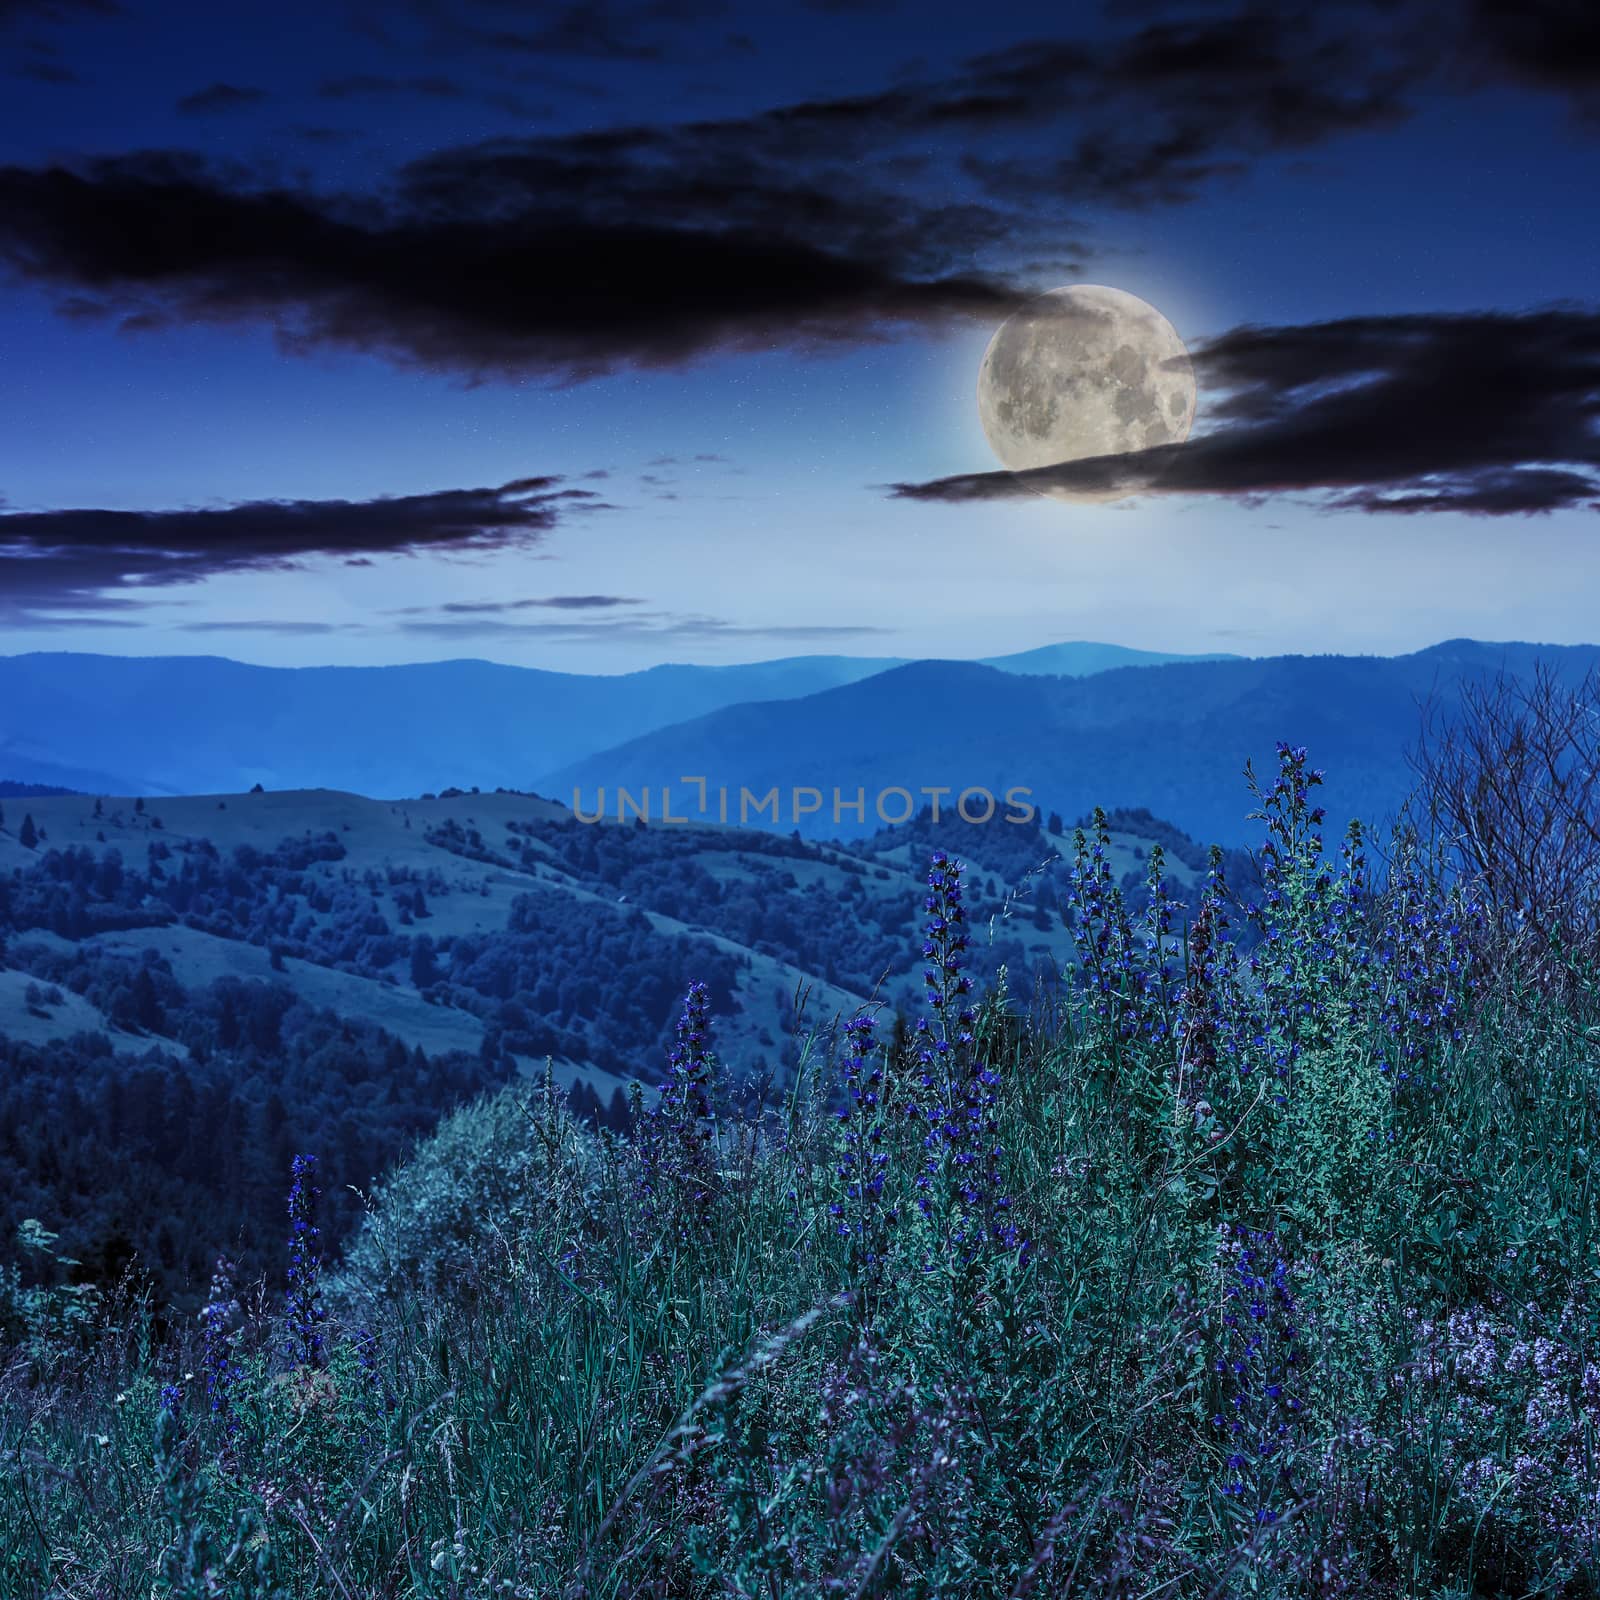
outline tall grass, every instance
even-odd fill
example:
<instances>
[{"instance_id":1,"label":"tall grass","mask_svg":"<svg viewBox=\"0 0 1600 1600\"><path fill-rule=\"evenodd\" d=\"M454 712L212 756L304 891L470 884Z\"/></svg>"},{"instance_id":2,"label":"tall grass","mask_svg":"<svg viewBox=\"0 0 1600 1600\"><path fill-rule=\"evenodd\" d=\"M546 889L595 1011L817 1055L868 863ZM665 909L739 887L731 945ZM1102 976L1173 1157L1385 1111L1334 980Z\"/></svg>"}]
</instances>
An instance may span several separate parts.
<instances>
[{"instance_id":1,"label":"tall grass","mask_svg":"<svg viewBox=\"0 0 1600 1600\"><path fill-rule=\"evenodd\" d=\"M1349 1596L1592 1595L1600 1585L1600 1379L1594 1169L1600 1126L1600 1012L1594 975L1572 967L1557 988L1523 980L1464 885L1431 878L1403 839L1377 875L1359 829L1325 852L1305 752L1286 749L1258 807L1267 837L1259 904L1236 905L1216 866L1194 925L1176 928L1154 859L1148 907L1134 912L1110 875L1103 831L1085 831L1069 876L1081 960L1060 993L972 995L965 983L959 864L936 859L929 874L926 1023L896 1055L864 1015L816 1040L780 1104L732 1112L699 995L690 993L666 1089L629 1141L579 1128L548 1091L507 1092L458 1114L383 1188L337 1269L299 1251L293 1297L221 1288L193 1333L159 1335L157 1308L127 1299L96 1305L13 1282L0 1432L0 1594L7 1596L554 1596ZM304 1166L288 1222L313 1225Z\"/></svg>"}]
</instances>

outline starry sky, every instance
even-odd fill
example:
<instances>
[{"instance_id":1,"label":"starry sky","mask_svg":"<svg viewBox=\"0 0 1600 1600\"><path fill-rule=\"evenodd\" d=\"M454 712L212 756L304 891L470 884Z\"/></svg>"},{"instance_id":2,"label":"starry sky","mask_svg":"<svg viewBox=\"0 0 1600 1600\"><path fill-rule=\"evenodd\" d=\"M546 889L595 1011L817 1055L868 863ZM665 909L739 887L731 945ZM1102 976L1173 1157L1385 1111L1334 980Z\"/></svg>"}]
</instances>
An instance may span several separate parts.
<instances>
[{"instance_id":1,"label":"starry sky","mask_svg":"<svg viewBox=\"0 0 1600 1600\"><path fill-rule=\"evenodd\" d=\"M585 673L809 654L977 657L1082 637L1173 651L1400 653L1454 636L1590 642L1600 613L1600 13L1586 0L1326 0L1313 4L954 4L939 0L235 0L0 0L0 649L219 654L277 665L476 657ZM1000 470L976 418L977 364L994 329L1032 294L1078 281L1122 287L1157 306L1188 344L1201 391L1194 435L1180 447L1018 475ZM1058 486L1131 490L1108 504L1040 495Z\"/></svg>"}]
</instances>

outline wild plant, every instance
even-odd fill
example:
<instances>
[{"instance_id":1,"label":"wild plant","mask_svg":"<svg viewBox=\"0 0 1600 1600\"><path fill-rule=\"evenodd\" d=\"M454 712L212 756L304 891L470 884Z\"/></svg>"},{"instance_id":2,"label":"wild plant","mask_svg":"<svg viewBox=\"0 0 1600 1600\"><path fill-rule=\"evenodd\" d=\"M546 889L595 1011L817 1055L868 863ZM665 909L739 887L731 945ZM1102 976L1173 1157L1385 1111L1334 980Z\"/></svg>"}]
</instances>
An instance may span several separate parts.
<instances>
[{"instance_id":1,"label":"wild plant","mask_svg":"<svg viewBox=\"0 0 1600 1600\"><path fill-rule=\"evenodd\" d=\"M323 1324L327 1313L321 1295L322 1258L321 1230L317 1220L317 1203L322 1192L317 1184L317 1157L300 1153L293 1158L288 1208L290 1220L286 1301L287 1338L285 1350L290 1362L309 1370L323 1366L325 1356Z\"/></svg>"},{"instance_id":2,"label":"wild plant","mask_svg":"<svg viewBox=\"0 0 1600 1600\"><path fill-rule=\"evenodd\" d=\"M656 1104L645 1118L639 1142L639 1190L646 1223L690 1246L706 1239L720 1186L716 1152L715 1063L710 1050L709 995L704 983L690 984L675 1031L675 1042Z\"/></svg>"},{"instance_id":3,"label":"wild plant","mask_svg":"<svg viewBox=\"0 0 1600 1600\"><path fill-rule=\"evenodd\" d=\"M235 1266L225 1257L218 1257L207 1300L200 1313L206 1394L209 1411L229 1440L237 1430L238 1422L233 1409L233 1393L243 1373L235 1359L235 1346L241 1311L234 1290Z\"/></svg>"},{"instance_id":4,"label":"wild plant","mask_svg":"<svg viewBox=\"0 0 1600 1600\"><path fill-rule=\"evenodd\" d=\"M154 1429L153 1464L167 1524L167 1540L158 1557L159 1592L170 1600L287 1600L284 1591L275 1583L273 1554L251 1509L240 1508L228 1537L220 1539L208 1522L212 1486L205 1471L192 1465L193 1448L181 1420L183 1396L177 1386L164 1387Z\"/></svg>"},{"instance_id":5,"label":"wild plant","mask_svg":"<svg viewBox=\"0 0 1600 1600\"><path fill-rule=\"evenodd\" d=\"M840 1146L835 1172L838 1196L827 1204L837 1234L847 1241L849 1283L862 1321L870 1321L874 1307L886 1291L892 1230L898 1214L893 1195L884 1194L892 1156L885 1136L888 1107L883 1045L877 1041L871 1012L861 1011L846 1023L841 1051L841 1103L837 1114Z\"/></svg>"},{"instance_id":6,"label":"wild plant","mask_svg":"<svg viewBox=\"0 0 1600 1600\"><path fill-rule=\"evenodd\" d=\"M973 1262L991 1245L1013 1251L1021 1244L1004 1184L998 1110L1001 1079L995 1065L976 1048L972 980L965 970L970 939L962 889L962 864L938 850L932 854L924 908L928 916L922 949L927 1012L918 1020L916 1034L921 1103L913 1102L910 1113L924 1121L925 1164L917 1180L920 1210L937 1217L951 1259Z\"/></svg>"},{"instance_id":7,"label":"wild plant","mask_svg":"<svg viewBox=\"0 0 1600 1600\"><path fill-rule=\"evenodd\" d=\"M1278 1250L1275 1233L1234 1223L1220 1230L1218 1256L1220 1330L1213 1362L1213 1427L1226 1454L1220 1493L1256 1524L1271 1524L1294 1509L1308 1488L1298 1456L1305 1440L1302 1316L1288 1262Z\"/></svg>"}]
</instances>

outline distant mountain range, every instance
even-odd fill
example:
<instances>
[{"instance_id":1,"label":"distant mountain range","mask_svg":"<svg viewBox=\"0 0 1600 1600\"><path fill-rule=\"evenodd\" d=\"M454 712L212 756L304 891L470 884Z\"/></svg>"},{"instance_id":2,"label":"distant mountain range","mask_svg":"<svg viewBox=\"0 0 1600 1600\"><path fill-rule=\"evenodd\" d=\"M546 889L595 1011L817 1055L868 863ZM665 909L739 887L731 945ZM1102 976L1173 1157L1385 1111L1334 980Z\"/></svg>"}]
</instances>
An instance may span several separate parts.
<instances>
[{"instance_id":1,"label":"distant mountain range","mask_svg":"<svg viewBox=\"0 0 1600 1600\"><path fill-rule=\"evenodd\" d=\"M169 794L311 787L384 795L412 794L453 784L528 788L535 778L652 731L737 704L799 699L903 666L903 658L808 656L735 666L668 665L616 676L566 674L467 660L402 666L269 668L213 657L127 658L69 652L0 657L0 779L110 794ZM1119 667L1194 659L1084 642L1052 645L984 663L1000 672L1081 675Z\"/></svg>"},{"instance_id":2,"label":"distant mountain range","mask_svg":"<svg viewBox=\"0 0 1600 1600\"><path fill-rule=\"evenodd\" d=\"M809 656L728 668L673 665L608 678L547 672L472 661L371 668L262 668L211 657L125 658L61 653L0 658L0 778L112 795L243 792L259 781L267 790L321 788L392 797L455 786L531 790L593 811L602 786L614 814L618 792L671 789L677 817L699 796L682 778L706 779L711 820L718 820L716 789L726 786L736 822L741 787L760 797L777 788L783 813L747 819L818 838L872 833L881 791L931 787L1028 788L1033 804L1071 819L1098 804L1149 808L1203 839L1239 845L1257 837L1239 775L1246 757L1268 772L1276 739L1306 744L1329 775L1325 795L1333 827L1355 814L1380 825L1405 799L1424 700L1452 707L1462 681L1547 660L1575 679L1600 660L1600 647L1451 641L1405 656L1168 657L1079 641L976 662ZM833 815L832 791L866 791L866 816ZM823 805L796 820L794 790L821 790ZM906 802L888 799L891 822Z\"/></svg>"},{"instance_id":3,"label":"distant mountain range","mask_svg":"<svg viewBox=\"0 0 1600 1600\"><path fill-rule=\"evenodd\" d=\"M741 786L759 798L776 785L785 826L794 826L793 790L818 788L827 799L818 813L798 819L803 836L847 838L873 830L876 797L891 788L983 787L999 798L1015 784L1031 789L1033 803L1071 819L1099 805L1149 808L1203 840L1238 846L1260 838L1240 776L1247 757L1270 780L1277 740L1306 745L1328 776L1323 795L1333 830L1355 815L1379 827L1396 813L1413 784L1407 754L1417 743L1424 703L1432 698L1445 714L1458 702L1461 683L1505 670L1523 674L1542 658L1575 680L1600 661L1600 646L1555 647L1456 640L1401 657L1290 656L1111 670L1079 678L1012 676L977 663L919 662L785 703L732 706L656 732L541 777L538 792L593 810L605 785L607 809L615 813L618 789L671 788L680 814L699 794L678 781L683 774L704 777L710 794L727 785L736 811ZM847 811L835 822L830 798L836 786L848 799L865 790L868 814L863 827Z\"/></svg>"}]
</instances>

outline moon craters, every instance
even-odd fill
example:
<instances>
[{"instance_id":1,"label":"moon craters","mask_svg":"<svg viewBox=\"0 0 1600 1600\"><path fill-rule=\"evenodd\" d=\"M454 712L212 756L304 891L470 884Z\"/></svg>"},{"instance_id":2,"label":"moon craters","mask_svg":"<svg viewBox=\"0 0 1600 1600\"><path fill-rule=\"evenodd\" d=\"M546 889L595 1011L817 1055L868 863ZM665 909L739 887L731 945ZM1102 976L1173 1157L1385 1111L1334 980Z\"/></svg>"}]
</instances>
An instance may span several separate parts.
<instances>
[{"instance_id":1,"label":"moon craters","mask_svg":"<svg viewBox=\"0 0 1600 1600\"><path fill-rule=\"evenodd\" d=\"M1175 330L1159 312L1137 297L1109 287L1081 285L1051 291L1018 310L994 335L981 364L978 385L979 417L993 450L1007 469L1022 470L1093 457L1118 456L1186 439L1194 418L1195 384L1187 353ZM1122 491L1057 490L1051 491L1070 499L1116 499Z\"/></svg>"}]
</instances>

